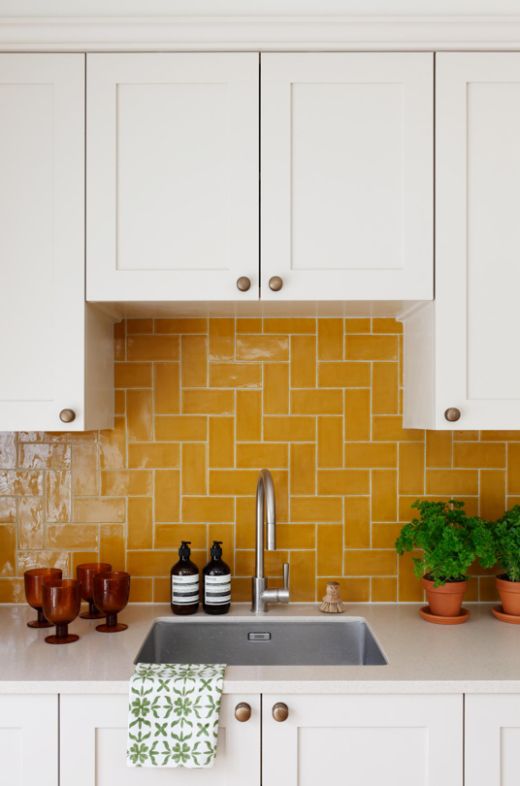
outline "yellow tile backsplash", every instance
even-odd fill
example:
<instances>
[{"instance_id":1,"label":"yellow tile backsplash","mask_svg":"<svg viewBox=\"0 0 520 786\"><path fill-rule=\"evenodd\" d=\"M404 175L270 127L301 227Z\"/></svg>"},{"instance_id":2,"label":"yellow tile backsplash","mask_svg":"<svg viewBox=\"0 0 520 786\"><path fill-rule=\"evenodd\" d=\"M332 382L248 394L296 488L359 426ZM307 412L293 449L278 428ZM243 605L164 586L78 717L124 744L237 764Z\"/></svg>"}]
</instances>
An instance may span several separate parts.
<instances>
[{"instance_id":1,"label":"yellow tile backsplash","mask_svg":"<svg viewBox=\"0 0 520 786\"><path fill-rule=\"evenodd\" d=\"M248 600L254 556L255 488L259 468L272 468L278 502L278 552L267 555L266 565L274 583L280 583L283 560L291 562L292 600L313 602L322 596L327 579L339 580L346 601L420 601L420 585L412 575L410 554L399 560L392 546L401 524L411 518L411 503L419 496L464 498L469 511L496 518L507 506L520 502L520 432L422 432L401 427L401 325L392 319L287 318L133 319L115 325L116 429L82 434L0 433L0 602L23 600L23 570L36 565L58 565L70 574L79 562L99 557L133 573L132 600L161 601L168 599L168 576L180 539L192 539L194 560L202 567L212 538L224 540L225 558L233 567L233 599ZM492 577L475 567L470 583L469 599L489 600L495 596Z\"/></svg>"}]
</instances>

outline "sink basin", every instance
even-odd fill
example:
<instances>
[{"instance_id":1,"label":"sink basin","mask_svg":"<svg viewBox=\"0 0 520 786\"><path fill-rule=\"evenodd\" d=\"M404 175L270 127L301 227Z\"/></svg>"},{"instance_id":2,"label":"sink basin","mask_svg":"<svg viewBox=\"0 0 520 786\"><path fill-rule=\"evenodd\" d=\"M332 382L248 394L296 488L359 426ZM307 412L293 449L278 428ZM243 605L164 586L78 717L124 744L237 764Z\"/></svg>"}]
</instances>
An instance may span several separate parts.
<instances>
[{"instance_id":1,"label":"sink basin","mask_svg":"<svg viewBox=\"0 0 520 786\"><path fill-rule=\"evenodd\" d=\"M136 663L221 663L231 665L383 665L387 662L366 621L361 618L319 619L313 618L291 619L243 619L177 621L169 618L160 618L154 622L135 660Z\"/></svg>"}]
</instances>

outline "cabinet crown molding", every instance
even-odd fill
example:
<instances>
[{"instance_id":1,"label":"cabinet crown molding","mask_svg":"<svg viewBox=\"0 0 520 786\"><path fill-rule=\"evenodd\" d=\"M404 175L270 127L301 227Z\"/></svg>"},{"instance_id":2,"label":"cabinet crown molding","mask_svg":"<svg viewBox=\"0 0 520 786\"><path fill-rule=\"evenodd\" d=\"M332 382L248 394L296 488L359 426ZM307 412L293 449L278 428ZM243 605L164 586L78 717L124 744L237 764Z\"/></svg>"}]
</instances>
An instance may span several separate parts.
<instances>
[{"instance_id":1,"label":"cabinet crown molding","mask_svg":"<svg viewBox=\"0 0 520 786\"><path fill-rule=\"evenodd\" d=\"M0 50L7 51L141 51L175 50L180 51L206 50L211 51L290 50L324 51L345 50L520 50L520 15L484 16L357 16L249 16L85 17L0 17Z\"/></svg>"}]
</instances>

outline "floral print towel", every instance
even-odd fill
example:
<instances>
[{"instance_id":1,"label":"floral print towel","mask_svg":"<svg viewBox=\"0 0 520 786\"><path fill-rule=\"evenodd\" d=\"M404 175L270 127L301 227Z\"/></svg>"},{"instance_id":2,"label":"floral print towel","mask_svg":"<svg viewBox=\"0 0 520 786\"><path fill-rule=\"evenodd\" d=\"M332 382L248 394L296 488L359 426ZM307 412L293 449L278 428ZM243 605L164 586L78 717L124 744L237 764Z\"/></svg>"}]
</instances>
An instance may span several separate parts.
<instances>
[{"instance_id":1,"label":"floral print towel","mask_svg":"<svg viewBox=\"0 0 520 786\"><path fill-rule=\"evenodd\" d=\"M129 767L170 767L207 768L213 766L217 746L219 713L223 686L225 665L153 664L138 664L130 681L129 696L129 717L127 763Z\"/></svg>"}]
</instances>

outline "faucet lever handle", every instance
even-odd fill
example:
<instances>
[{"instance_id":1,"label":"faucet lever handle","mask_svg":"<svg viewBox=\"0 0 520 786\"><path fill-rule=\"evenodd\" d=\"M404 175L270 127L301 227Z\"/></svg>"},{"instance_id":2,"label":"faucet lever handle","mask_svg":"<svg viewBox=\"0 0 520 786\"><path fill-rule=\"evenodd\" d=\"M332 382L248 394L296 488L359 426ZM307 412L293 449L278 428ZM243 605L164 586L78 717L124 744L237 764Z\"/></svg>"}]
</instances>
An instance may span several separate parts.
<instances>
[{"instance_id":1,"label":"faucet lever handle","mask_svg":"<svg viewBox=\"0 0 520 786\"><path fill-rule=\"evenodd\" d=\"M290 567L289 563L285 562L283 564L283 585L284 589L288 590L289 588L290 571Z\"/></svg>"}]
</instances>

